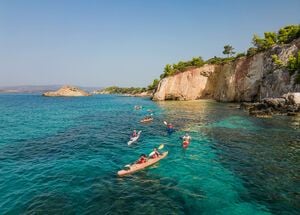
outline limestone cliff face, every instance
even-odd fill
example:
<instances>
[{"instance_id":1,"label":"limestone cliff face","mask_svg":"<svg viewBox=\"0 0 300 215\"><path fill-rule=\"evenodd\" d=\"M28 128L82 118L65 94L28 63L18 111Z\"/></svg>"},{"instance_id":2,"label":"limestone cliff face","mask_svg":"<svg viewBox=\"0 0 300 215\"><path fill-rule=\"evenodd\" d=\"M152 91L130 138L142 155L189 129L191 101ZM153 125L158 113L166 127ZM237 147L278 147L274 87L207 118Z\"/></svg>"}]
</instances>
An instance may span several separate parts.
<instances>
[{"instance_id":1,"label":"limestone cliff face","mask_svg":"<svg viewBox=\"0 0 300 215\"><path fill-rule=\"evenodd\" d=\"M58 97L62 96L66 97L85 96L90 96L90 94L76 87L70 86L63 86L63 87L56 91L45 92L43 95L43 96L54 97Z\"/></svg>"},{"instance_id":2,"label":"limestone cliff face","mask_svg":"<svg viewBox=\"0 0 300 215\"><path fill-rule=\"evenodd\" d=\"M251 57L243 57L229 63L221 65L207 65L168 77L161 80L153 96L153 100L192 100L204 98L209 98L221 101L254 101L269 97L279 97L288 92L300 92L300 84L294 84L295 73L291 78L286 68L279 68L273 63L271 55L276 54L285 65L289 56L298 52L300 48L300 40L297 40L290 44L281 46L276 46L267 52L259 53Z\"/></svg>"},{"instance_id":3,"label":"limestone cliff face","mask_svg":"<svg viewBox=\"0 0 300 215\"><path fill-rule=\"evenodd\" d=\"M215 70L215 66L211 65L205 65L205 66L187 71L186 72L177 74L177 75L162 79L159 84L157 90L154 95L153 99L156 100L192 100L201 98L207 84L208 78Z\"/></svg>"}]
</instances>

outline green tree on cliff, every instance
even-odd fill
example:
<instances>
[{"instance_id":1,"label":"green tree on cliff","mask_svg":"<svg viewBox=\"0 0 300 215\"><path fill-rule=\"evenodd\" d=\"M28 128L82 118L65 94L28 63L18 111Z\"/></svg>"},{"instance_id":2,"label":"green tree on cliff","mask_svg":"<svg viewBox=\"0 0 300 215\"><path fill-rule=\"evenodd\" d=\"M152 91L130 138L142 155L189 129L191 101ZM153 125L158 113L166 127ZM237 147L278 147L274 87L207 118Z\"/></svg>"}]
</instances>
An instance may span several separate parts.
<instances>
[{"instance_id":1,"label":"green tree on cliff","mask_svg":"<svg viewBox=\"0 0 300 215\"><path fill-rule=\"evenodd\" d=\"M282 28L278 31L278 36L277 36L279 44L285 44L290 42L300 37L300 25L290 25Z\"/></svg>"},{"instance_id":2,"label":"green tree on cliff","mask_svg":"<svg viewBox=\"0 0 300 215\"><path fill-rule=\"evenodd\" d=\"M264 35L265 39L263 40L265 40L264 44L266 49L271 47L275 44L277 43L277 36L275 32L265 32Z\"/></svg>"},{"instance_id":3,"label":"green tree on cliff","mask_svg":"<svg viewBox=\"0 0 300 215\"><path fill-rule=\"evenodd\" d=\"M250 47L247 51L247 55L246 53L247 56L252 56L256 54L258 50L256 50L258 49L254 47Z\"/></svg>"},{"instance_id":4,"label":"green tree on cliff","mask_svg":"<svg viewBox=\"0 0 300 215\"><path fill-rule=\"evenodd\" d=\"M236 53L233 51L235 49L233 47L229 45L225 45L224 48L223 54L228 56L228 57L233 55L234 54Z\"/></svg>"},{"instance_id":5,"label":"green tree on cliff","mask_svg":"<svg viewBox=\"0 0 300 215\"><path fill-rule=\"evenodd\" d=\"M255 33L252 39L252 44L256 47L258 51L261 51L265 49L265 40L257 35Z\"/></svg>"},{"instance_id":6,"label":"green tree on cliff","mask_svg":"<svg viewBox=\"0 0 300 215\"><path fill-rule=\"evenodd\" d=\"M147 89L149 90L153 90L156 89L157 85L158 87L159 81L158 79L154 79L152 83L152 84L149 85Z\"/></svg>"},{"instance_id":7,"label":"green tree on cliff","mask_svg":"<svg viewBox=\"0 0 300 215\"><path fill-rule=\"evenodd\" d=\"M204 61L203 61L202 57L194 57L190 62L191 66L193 66L200 67L204 65Z\"/></svg>"},{"instance_id":8,"label":"green tree on cliff","mask_svg":"<svg viewBox=\"0 0 300 215\"><path fill-rule=\"evenodd\" d=\"M270 48L277 43L277 34L274 32L265 32L264 34L264 38L260 38L259 36L255 34L252 39L253 46L254 45L257 49L258 51L262 51L266 50Z\"/></svg>"}]
</instances>

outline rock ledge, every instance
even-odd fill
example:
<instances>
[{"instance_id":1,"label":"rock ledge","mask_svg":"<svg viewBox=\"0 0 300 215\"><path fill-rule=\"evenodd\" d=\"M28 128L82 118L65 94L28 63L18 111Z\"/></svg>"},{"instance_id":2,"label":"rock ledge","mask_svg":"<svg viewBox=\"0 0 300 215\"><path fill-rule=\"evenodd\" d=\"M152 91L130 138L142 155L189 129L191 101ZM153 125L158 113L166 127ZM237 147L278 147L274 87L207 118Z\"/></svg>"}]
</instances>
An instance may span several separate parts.
<instances>
[{"instance_id":1,"label":"rock ledge","mask_svg":"<svg viewBox=\"0 0 300 215\"><path fill-rule=\"evenodd\" d=\"M261 101L262 102L249 103L245 102L241 104L240 108L248 111L250 115L263 118L271 117L273 115L283 115L294 116L299 114L300 112L300 92L296 92L292 93L288 93L279 98L266 98Z\"/></svg>"}]
</instances>

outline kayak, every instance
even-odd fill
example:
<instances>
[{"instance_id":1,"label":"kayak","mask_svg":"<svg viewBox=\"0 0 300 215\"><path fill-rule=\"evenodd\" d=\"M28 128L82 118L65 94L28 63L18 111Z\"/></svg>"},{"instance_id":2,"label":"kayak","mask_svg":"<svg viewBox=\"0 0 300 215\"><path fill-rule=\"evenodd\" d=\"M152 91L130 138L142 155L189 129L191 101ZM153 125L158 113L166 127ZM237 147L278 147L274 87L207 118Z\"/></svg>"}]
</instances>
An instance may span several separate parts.
<instances>
[{"instance_id":1,"label":"kayak","mask_svg":"<svg viewBox=\"0 0 300 215\"><path fill-rule=\"evenodd\" d=\"M166 157L168 153L168 151L163 153L159 157L155 158L148 159L147 162L139 164L135 164L129 165L128 169L124 170L124 169L117 172L118 176L122 176L130 174L143 169L156 163L160 160Z\"/></svg>"},{"instance_id":2,"label":"kayak","mask_svg":"<svg viewBox=\"0 0 300 215\"><path fill-rule=\"evenodd\" d=\"M129 141L128 140L128 145L130 145L138 140L142 131L138 131L137 136L135 137L131 137Z\"/></svg>"},{"instance_id":3,"label":"kayak","mask_svg":"<svg viewBox=\"0 0 300 215\"><path fill-rule=\"evenodd\" d=\"M139 106L138 105L134 106L135 111L136 110L138 110L142 109L142 106Z\"/></svg>"},{"instance_id":4,"label":"kayak","mask_svg":"<svg viewBox=\"0 0 300 215\"><path fill-rule=\"evenodd\" d=\"M189 146L190 142L188 141L183 141L182 146L183 148L187 148Z\"/></svg>"},{"instance_id":5,"label":"kayak","mask_svg":"<svg viewBox=\"0 0 300 215\"><path fill-rule=\"evenodd\" d=\"M143 119L139 122L144 123L153 121L153 118L148 118L150 119Z\"/></svg>"}]
</instances>

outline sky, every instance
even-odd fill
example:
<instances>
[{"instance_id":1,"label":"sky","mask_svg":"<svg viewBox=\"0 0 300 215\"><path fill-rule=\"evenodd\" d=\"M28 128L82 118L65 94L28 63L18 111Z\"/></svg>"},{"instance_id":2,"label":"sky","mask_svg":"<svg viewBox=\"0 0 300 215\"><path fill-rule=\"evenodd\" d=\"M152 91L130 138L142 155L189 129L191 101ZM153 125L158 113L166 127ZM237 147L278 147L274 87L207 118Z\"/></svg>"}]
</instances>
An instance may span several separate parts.
<instances>
[{"instance_id":1,"label":"sky","mask_svg":"<svg viewBox=\"0 0 300 215\"><path fill-rule=\"evenodd\" d=\"M237 52L245 52L251 45L251 40L254 33L261 35L266 31L276 31L287 24L300 24L300 0L201 0L195 1L187 0L54 0L0 0L0 86L70 84L79 86L104 87L115 85L123 87L143 87L148 85L162 73L165 65L191 59L192 57L201 56L206 60L214 56L222 56L223 47L227 44L232 45Z\"/></svg>"}]
</instances>

